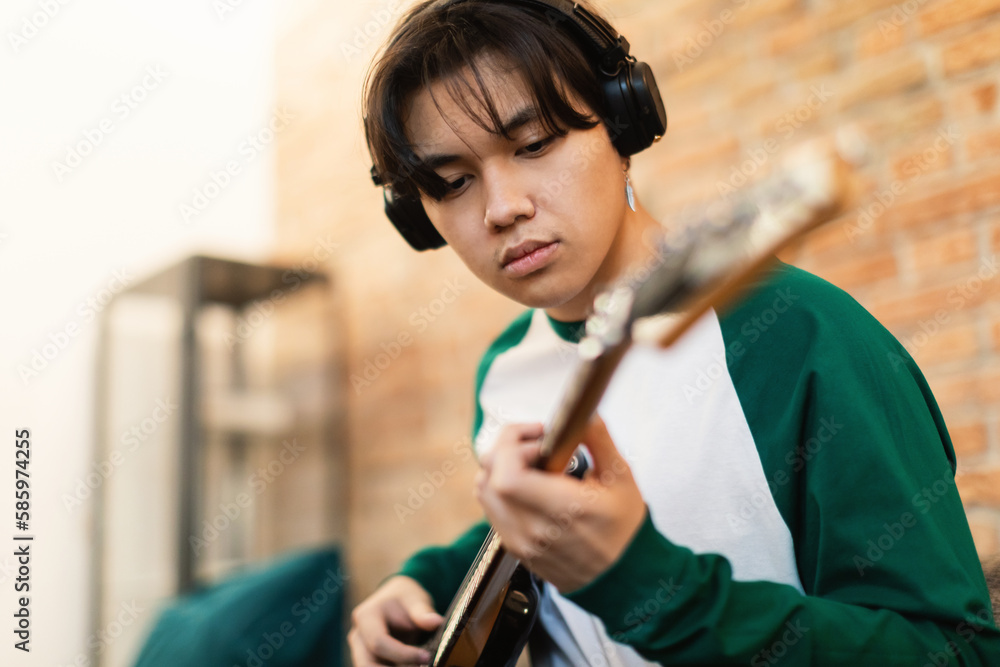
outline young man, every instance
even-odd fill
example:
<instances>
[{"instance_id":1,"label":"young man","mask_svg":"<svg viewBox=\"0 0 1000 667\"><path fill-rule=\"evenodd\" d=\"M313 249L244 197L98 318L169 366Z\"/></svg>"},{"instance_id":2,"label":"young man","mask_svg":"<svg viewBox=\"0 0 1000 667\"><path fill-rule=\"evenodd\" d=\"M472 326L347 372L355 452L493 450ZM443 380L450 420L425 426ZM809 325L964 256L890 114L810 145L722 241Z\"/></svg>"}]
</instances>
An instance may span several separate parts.
<instances>
[{"instance_id":1,"label":"young man","mask_svg":"<svg viewBox=\"0 0 1000 667\"><path fill-rule=\"evenodd\" d=\"M404 18L368 80L365 123L377 179L390 188L390 217L418 248L447 242L481 281L530 308L499 336L483 358L476 384L477 497L507 548L546 581L533 657L536 664L584 665L701 664L891 665L1000 664L1000 643L981 570L954 482L955 455L928 386L903 348L847 294L804 272L780 264L747 292L745 300L721 318L710 312L676 345L665 351L637 347L624 359L584 439L594 463L584 480L538 472L530 466L538 440L574 365L572 350L596 292L650 257L644 235L660 226L634 199L628 179L628 155L649 144L628 135L641 118L620 119L616 88L606 86L608 66L566 2L423 1ZM435 628L486 535L481 523L451 546L420 551L355 610L349 640L356 665L426 663L431 656L402 639Z\"/></svg>"}]
</instances>

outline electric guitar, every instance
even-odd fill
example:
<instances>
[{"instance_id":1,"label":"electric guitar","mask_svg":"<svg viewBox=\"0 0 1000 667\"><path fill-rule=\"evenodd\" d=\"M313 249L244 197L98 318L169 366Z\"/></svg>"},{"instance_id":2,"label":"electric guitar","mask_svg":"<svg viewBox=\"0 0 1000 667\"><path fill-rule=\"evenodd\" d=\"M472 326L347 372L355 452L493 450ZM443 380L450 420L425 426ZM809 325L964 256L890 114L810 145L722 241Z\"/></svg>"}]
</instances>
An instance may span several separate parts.
<instances>
[{"instance_id":1,"label":"electric guitar","mask_svg":"<svg viewBox=\"0 0 1000 667\"><path fill-rule=\"evenodd\" d=\"M776 253L833 217L843 205L848 170L847 163L840 155L823 155L807 150L783 177L754 188L749 197L725 203L706 213L701 220L663 239L656 250L654 263L631 273L644 279L627 278L597 297L578 348L579 366L541 441L541 455L536 467L555 473L566 471L582 435L619 363L634 341L651 342L665 348L673 343L710 308L719 308L737 298L742 287L771 261ZM540 591L537 580L503 546L496 532L492 529L446 613L444 623L425 646L433 656L431 667L513 667L523 649L535 619ZM653 318L669 312L670 318Z\"/></svg>"}]
</instances>

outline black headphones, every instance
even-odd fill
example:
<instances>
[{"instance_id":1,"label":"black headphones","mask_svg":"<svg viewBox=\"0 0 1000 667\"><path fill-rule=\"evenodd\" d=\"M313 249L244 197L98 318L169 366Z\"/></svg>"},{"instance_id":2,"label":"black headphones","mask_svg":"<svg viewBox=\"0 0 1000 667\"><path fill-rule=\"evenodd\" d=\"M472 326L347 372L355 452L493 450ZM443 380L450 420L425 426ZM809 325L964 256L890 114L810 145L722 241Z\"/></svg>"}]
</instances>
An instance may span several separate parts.
<instances>
[{"instance_id":1,"label":"black headphones","mask_svg":"<svg viewBox=\"0 0 1000 667\"><path fill-rule=\"evenodd\" d=\"M566 0L506 0L510 4L517 5L542 13L551 23L566 27L596 70L612 125L612 143L621 155L629 156L644 150L665 133L667 125L666 111L652 71L648 65L629 55L630 44L606 22L577 3ZM411 246L417 250L437 249L446 243L429 219L418 197L398 195L382 179L373 165L371 172L373 183L383 187L386 215ZM443 0L428 7L438 9L470 0Z\"/></svg>"}]
</instances>

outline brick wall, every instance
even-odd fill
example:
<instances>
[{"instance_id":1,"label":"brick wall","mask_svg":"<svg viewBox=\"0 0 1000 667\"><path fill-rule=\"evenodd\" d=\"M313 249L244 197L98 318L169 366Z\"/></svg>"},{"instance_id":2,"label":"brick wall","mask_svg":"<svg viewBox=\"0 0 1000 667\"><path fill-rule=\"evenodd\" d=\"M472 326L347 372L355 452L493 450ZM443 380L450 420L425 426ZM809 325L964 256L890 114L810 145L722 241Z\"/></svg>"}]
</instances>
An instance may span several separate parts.
<instances>
[{"instance_id":1,"label":"brick wall","mask_svg":"<svg viewBox=\"0 0 1000 667\"><path fill-rule=\"evenodd\" d=\"M771 170L792 145L851 125L869 136L872 156L861 177L870 190L848 214L788 253L785 258L844 287L901 339L923 368L941 404L960 456L960 486L980 552L1000 550L1000 268L1000 127L997 101L1000 67L1000 0L722 0L620 0L603 2L638 56L652 64L667 101L671 127L661 144L634 159L634 177L640 197L661 220ZM315 3L298 0L282 26L277 56L278 103L296 118L278 140L278 256L294 263L333 246L323 257L339 289L335 307L345 340L349 467L349 553L356 597L367 593L411 551L429 541L447 540L480 514L469 489L475 469L466 452L474 368L482 348L520 308L480 287L448 250L419 255L408 250L380 214L380 196L367 179L358 101L364 67L401 9L398 2Z\"/></svg>"}]
</instances>

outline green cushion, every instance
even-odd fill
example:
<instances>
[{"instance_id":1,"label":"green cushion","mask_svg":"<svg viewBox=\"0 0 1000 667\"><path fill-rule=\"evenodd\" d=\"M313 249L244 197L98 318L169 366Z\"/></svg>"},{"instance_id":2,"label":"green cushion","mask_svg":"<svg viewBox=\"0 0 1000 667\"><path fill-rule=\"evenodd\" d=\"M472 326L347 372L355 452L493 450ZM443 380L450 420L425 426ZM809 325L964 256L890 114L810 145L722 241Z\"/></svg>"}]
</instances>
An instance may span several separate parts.
<instances>
[{"instance_id":1,"label":"green cushion","mask_svg":"<svg viewBox=\"0 0 1000 667\"><path fill-rule=\"evenodd\" d=\"M234 576L222 582L181 597L161 613L138 657L135 667L176 667L180 665L196 667L333 667L341 664L344 653L344 605L346 576L337 549L328 549L297 554L270 565Z\"/></svg>"}]
</instances>

